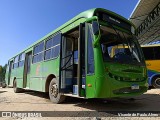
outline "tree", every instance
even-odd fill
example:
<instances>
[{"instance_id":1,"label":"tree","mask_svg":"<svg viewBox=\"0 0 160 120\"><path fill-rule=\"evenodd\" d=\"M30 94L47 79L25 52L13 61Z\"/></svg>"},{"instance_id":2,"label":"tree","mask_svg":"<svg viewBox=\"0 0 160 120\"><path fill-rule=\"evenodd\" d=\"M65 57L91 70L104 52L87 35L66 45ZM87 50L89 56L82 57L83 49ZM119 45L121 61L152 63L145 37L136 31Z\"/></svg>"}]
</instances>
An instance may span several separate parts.
<instances>
[{"instance_id":1,"label":"tree","mask_svg":"<svg viewBox=\"0 0 160 120\"><path fill-rule=\"evenodd\" d=\"M3 81L5 77L6 70L7 66L7 64L6 64L2 67L0 64L0 81Z\"/></svg>"},{"instance_id":2,"label":"tree","mask_svg":"<svg viewBox=\"0 0 160 120\"><path fill-rule=\"evenodd\" d=\"M0 64L0 74L2 74L3 70L3 68Z\"/></svg>"}]
</instances>

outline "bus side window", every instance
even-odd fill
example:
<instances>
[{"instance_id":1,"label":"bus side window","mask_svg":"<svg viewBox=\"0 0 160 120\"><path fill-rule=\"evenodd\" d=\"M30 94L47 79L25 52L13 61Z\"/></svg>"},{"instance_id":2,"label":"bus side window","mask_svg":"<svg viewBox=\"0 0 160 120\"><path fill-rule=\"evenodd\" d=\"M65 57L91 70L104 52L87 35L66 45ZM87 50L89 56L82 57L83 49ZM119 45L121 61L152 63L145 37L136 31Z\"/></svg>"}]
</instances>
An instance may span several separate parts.
<instances>
[{"instance_id":1,"label":"bus side window","mask_svg":"<svg viewBox=\"0 0 160 120\"><path fill-rule=\"evenodd\" d=\"M14 62L13 69L18 68L18 63L19 55L14 58Z\"/></svg>"},{"instance_id":2,"label":"bus side window","mask_svg":"<svg viewBox=\"0 0 160 120\"><path fill-rule=\"evenodd\" d=\"M60 46L61 34L58 34L54 36L52 37L54 38L50 38L50 39L46 41L45 51L45 55L44 59L47 60L54 58L57 58L59 56L60 50Z\"/></svg>"},{"instance_id":3,"label":"bus side window","mask_svg":"<svg viewBox=\"0 0 160 120\"><path fill-rule=\"evenodd\" d=\"M34 45L33 57L33 61L31 62L35 63L38 62L43 61L44 52L43 54L44 47L44 41L42 41L39 43L35 46Z\"/></svg>"}]
</instances>

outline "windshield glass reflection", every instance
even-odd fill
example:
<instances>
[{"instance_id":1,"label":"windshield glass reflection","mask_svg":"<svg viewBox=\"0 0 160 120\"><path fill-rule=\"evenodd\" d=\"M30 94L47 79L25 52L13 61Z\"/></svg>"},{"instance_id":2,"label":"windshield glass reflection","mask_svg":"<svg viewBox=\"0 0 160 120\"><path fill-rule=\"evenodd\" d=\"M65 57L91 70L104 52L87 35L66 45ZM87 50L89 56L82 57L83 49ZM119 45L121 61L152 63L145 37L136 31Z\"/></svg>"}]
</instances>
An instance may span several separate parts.
<instances>
[{"instance_id":1,"label":"windshield glass reflection","mask_svg":"<svg viewBox=\"0 0 160 120\"><path fill-rule=\"evenodd\" d=\"M139 49L138 45L134 36L112 28L104 26L102 26L100 27L101 31L101 46L103 54L104 61L114 61L122 63L130 63L134 64L139 63L143 63L144 61L142 57L142 54L140 50Z\"/></svg>"}]
</instances>

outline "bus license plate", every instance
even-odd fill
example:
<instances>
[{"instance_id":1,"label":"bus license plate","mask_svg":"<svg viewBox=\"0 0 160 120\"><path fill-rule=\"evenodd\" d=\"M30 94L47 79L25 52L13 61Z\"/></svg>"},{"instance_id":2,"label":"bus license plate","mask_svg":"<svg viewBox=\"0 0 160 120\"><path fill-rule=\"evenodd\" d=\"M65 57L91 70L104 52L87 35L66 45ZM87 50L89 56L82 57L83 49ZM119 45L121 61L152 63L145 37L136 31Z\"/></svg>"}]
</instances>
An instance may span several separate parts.
<instances>
[{"instance_id":1,"label":"bus license plate","mask_svg":"<svg viewBox=\"0 0 160 120\"><path fill-rule=\"evenodd\" d=\"M137 89L139 89L139 85L135 84L131 86L131 88L132 90Z\"/></svg>"}]
</instances>

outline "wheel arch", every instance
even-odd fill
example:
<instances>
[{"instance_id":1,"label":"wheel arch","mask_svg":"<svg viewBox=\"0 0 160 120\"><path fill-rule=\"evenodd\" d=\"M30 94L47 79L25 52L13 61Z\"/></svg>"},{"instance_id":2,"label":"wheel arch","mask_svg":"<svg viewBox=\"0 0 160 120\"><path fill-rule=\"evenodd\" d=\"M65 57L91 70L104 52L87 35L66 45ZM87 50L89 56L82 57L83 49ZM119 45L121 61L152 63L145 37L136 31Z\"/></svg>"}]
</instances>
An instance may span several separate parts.
<instances>
[{"instance_id":1,"label":"wheel arch","mask_svg":"<svg viewBox=\"0 0 160 120\"><path fill-rule=\"evenodd\" d=\"M45 86L45 92L49 92L49 85L52 79L57 77L53 74L51 74L47 76Z\"/></svg>"},{"instance_id":2,"label":"wheel arch","mask_svg":"<svg viewBox=\"0 0 160 120\"><path fill-rule=\"evenodd\" d=\"M14 77L12 83L13 85L14 83L14 82L16 79L16 77Z\"/></svg>"},{"instance_id":3,"label":"wheel arch","mask_svg":"<svg viewBox=\"0 0 160 120\"><path fill-rule=\"evenodd\" d=\"M152 83L154 79L154 78L159 77L160 77L160 74L155 74L151 76L149 80L149 85L152 85Z\"/></svg>"}]
</instances>

